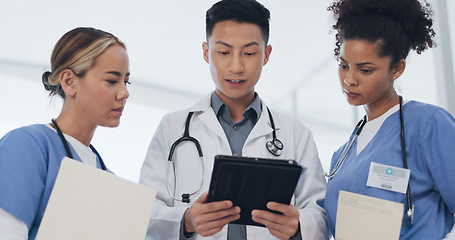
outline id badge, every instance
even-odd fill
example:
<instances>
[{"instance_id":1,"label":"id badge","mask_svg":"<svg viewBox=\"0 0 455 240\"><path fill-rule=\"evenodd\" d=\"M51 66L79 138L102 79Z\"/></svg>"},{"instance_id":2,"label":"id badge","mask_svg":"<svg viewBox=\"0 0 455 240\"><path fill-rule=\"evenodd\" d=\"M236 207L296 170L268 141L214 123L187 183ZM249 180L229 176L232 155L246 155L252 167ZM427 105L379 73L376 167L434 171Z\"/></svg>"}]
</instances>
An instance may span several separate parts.
<instances>
[{"instance_id":1,"label":"id badge","mask_svg":"<svg viewBox=\"0 0 455 240\"><path fill-rule=\"evenodd\" d=\"M373 162L371 162L369 172L367 183L366 185L372 187L396 192L406 194L408 184L410 175L410 170L402 168L385 165Z\"/></svg>"}]
</instances>

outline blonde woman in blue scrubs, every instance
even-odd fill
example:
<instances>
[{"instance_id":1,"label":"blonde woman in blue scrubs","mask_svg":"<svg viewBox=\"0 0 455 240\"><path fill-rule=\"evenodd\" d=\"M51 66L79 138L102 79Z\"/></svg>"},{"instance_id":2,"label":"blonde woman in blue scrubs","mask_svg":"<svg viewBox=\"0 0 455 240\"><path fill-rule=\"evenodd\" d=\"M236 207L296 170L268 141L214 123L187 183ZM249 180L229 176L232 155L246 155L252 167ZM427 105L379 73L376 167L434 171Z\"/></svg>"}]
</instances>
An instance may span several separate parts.
<instances>
[{"instance_id":1,"label":"blonde woman in blue scrubs","mask_svg":"<svg viewBox=\"0 0 455 240\"><path fill-rule=\"evenodd\" d=\"M67 156L92 166L108 171L100 156L90 142L98 126L115 127L119 125L122 113L129 95L126 85L129 81L129 62L125 44L112 34L97 29L82 27L73 29L62 36L54 48L51 58L51 71L45 72L42 77L42 81L45 88L52 95L58 95L64 99L62 110L57 118L46 124L36 124L15 129L5 135L0 141L0 239L35 239L55 181L63 157Z\"/></svg>"}]
</instances>

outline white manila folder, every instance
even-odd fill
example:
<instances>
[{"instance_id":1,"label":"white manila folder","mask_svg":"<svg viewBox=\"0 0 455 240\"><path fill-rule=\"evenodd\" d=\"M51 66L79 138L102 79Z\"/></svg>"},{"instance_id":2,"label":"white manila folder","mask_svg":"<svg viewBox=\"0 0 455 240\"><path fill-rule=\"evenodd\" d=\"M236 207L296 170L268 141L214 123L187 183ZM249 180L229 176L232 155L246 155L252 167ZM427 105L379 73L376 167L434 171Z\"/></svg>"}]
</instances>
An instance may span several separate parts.
<instances>
[{"instance_id":1,"label":"white manila folder","mask_svg":"<svg viewBox=\"0 0 455 240\"><path fill-rule=\"evenodd\" d=\"M65 157L62 161L57 178L41 223L36 240L81 240L97 240L101 239L118 240L144 240L146 234L156 194L156 190L129 181L102 170L84 164L78 161Z\"/></svg>"},{"instance_id":2,"label":"white manila folder","mask_svg":"<svg viewBox=\"0 0 455 240\"><path fill-rule=\"evenodd\" d=\"M337 213L335 235L335 240L363 240L367 239L372 240L382 240L386 239L390 240L399 239L404 207L402 203L395 202L344 191L340 191L339 195Z\"/></svg>"}]
</instances>

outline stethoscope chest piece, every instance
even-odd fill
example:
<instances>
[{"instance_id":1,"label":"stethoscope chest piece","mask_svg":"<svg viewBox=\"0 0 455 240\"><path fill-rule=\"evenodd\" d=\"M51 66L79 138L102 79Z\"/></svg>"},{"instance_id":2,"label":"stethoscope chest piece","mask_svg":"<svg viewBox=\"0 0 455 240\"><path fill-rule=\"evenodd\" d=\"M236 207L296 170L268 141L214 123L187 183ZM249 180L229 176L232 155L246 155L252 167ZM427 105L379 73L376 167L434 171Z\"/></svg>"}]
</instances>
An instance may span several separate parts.
<instances>
[{"instance_id":1,"label":"stethoscope chest piece","mask_svg":"<svg viewBox=\"0 0 455 240\"><path fill-rule=\"evenodd\" d=\"M276 138L272 140L267 142L266 145L266 146L270 153L274 155L275 156L280 156L282 152L283 147L283 143L278 139L277 140Z\"/></svg>"},{"instance_id":2,"label":"stethoscope chest piece","mask_svg":"<svg viewBox=\"0 0 455 240\"><path fill-rule=\"evenodd\" d=\"M283 143L276 137L276 130L274 122L270 111L268 107L267 109L269 116L270 123L272 130L272 137L274 138L266 143L266 147L270 153L274 155L275 156L280 156L284 147Z\"/></svg>"}]
</instances>

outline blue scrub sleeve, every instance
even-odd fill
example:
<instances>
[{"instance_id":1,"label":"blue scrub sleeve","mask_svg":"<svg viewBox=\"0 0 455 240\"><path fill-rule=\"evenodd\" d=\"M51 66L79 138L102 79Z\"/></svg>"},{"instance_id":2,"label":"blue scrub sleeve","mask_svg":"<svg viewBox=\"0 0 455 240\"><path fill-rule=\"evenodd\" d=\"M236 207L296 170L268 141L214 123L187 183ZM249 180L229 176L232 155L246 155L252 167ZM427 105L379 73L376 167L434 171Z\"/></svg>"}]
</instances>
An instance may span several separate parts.
<instances>
[{"instance_id":1,"label":"blue scrub sleeve","mask_svg":"<svg viewBox=\"0 0 455 240\"><path fill-rule=\"evenodd\" d=\"M423 156L435 184L435 190L440 193L442 198L449 208L452 213L455 209L455 128L455 120L451 114L442 109L436 112L426 128L422 138L420 142Z\"/></svg>"},{"instance_id":2,"label":"blue scrub sleeve","mask_svg":"<svg viewBox=\"0 0 455 240\"><path fill-rule=\"evenodd\" d=\"M47 174L47 161L48 157L43 144L38 141L28 132L21 129L17 129L10 132L0 140L0 207L21 220L30 228L34 220L39 207L42 194L45 187L45 183Z\"/></svg>"}]
</instances>

